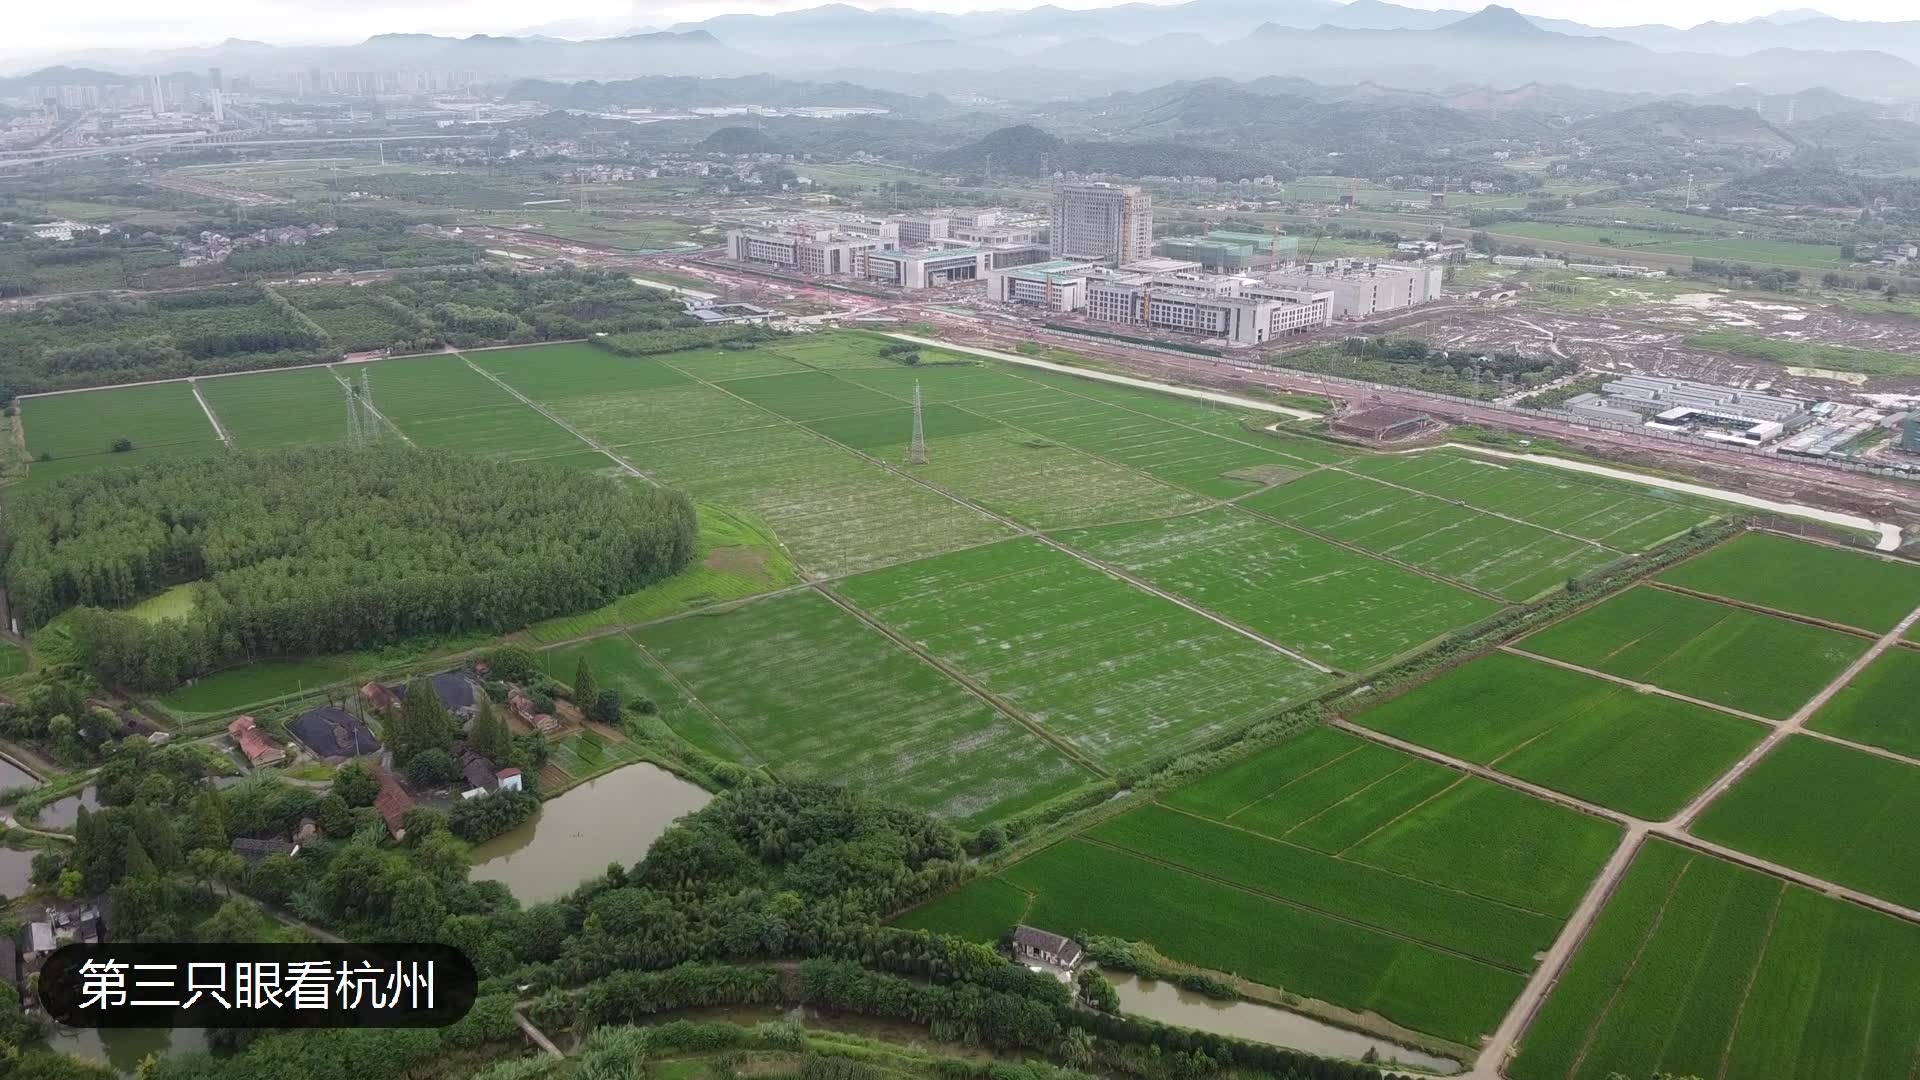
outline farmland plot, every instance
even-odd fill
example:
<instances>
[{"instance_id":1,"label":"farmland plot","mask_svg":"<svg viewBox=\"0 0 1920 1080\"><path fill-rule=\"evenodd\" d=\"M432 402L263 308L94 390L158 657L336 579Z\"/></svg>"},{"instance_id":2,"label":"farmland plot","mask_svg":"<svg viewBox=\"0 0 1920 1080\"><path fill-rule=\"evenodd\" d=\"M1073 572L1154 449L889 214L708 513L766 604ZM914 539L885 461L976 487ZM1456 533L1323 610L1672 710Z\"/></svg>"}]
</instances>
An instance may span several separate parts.
<instances>
[{"instance_id":1,"label":"farmland plot","mask_svg":"<svg viewBox=\"0 0 1920 1080\"><path fill-rule=\"evenodd\" d=\"M344 441L348 435L344 417L344 388L329 368L306 368L286 371L202 379L196 384L238 449L260 449Z\"/></svg>"},{"instance_id":2,"label":"farmland plot","mask_svg":"<svg viewBox=\"0 0 1920 1080\"><path fill-rule=\"evenodd\" d=\"M1920 700L1920 651L1906 648L1890 648L1871 663L1807 721L1810 729L1920 758L1920 708L1915 707Z\"/></svg>"},{"instance_id":3,"label":"farmland plot","mask_svg":"<svg viewBox=\"0 0 1920 1080\"><path fill-rule=\"evenodd\" d=\"M689 385L693 380L656 359L621 357L584 343L558 343L507 349L477 350L465 354L466 359L502 379L533 400L544 403L589 396Z\"/></svg>"},{"instance_id":4,"label":"farmland plot","mask_svg":"<svg viewBox=\"0 0 1920 1080\"><path fill-rule=\"evenodd\" d=\"M1058 533L1059 540L1329 664L1359 672L1500 610L1497 603L1227 507L1175 518Z\"/></svg>"},{"instance_id":5,"label":"farmland plot","mask_svg":"<svg viewBox=\"0 0 1920 1080\"><path fill-rule=\"evenodd\" d=\"M1514 601L1527 600L1620 558L1619 552L1477 511L1438 498L1412 493L1361 476L1325 469L1241 501L1245 507L1413 565L1430 572Z\"/></svg>"},{"instance_id":6,"label":"farmland plot","mask_svg":"<svg viewBox=\"0 0 1920 1080\"><path fill-rule=\"evenodd\" d=\"M1652 489L1638 490L1524 464L1495 464L1451 453L1361 459L1350 464L1353 470L1375 478L1625 550L1644 550L1712 518L1711 512L1678 503L1675 498Z\"/></svg>"},{"instance_id":7,"label":"farmland plot","mask_svg":"<svg viewBox=\"0 0 1920 1080\"><path fill-rule=\"evenodd\" d=\"M222 445L187 382L174 382L28 398L18 404L29 452L35 459L50 453L52 461L35 461L29 468L28 482L36 485L106 465L144 464L159 457L219 451ZM113 453L110 447L115 439L125 437L133 443L132 451Z\"/></svg>"},{"instance_id":8,"label":"farmland plot","mask_svg":"<svg viewBox=\"0 0 1920 1080\"><path fill-rule=\"evenodd\" d=\"M1912 907L1920 907L1920 838L1912 824L1920 818L1920 768L1805 736L1789 737L1748 770L1730 789L1709 805L1692 828L1697 835Z\"/></svg>"},{"instance_id":9,"label":"farmland plot","mask_svg":"<svg viewBox=\"0 0 1920 1080\"><path fill-rule=\"evenodd\" d=\"M1606 806L1655 821L1670 817L1763 738L1766 732L1761 724L1506 653L1494 653L1451 671L1355 718L1359 724Z\"/></svg>"},{"instance_id":10,"label":"farmland plot","mask_svg":"<svg viewBox=\"0 0 1920 1080\"><path fill-rule=\"evenodd\" d=\"M625 446L620 453L637 466L702 501L745 509L764 520L804 570L818 576L857 572L1007 535L1007 528L984 515L830 445L801 429L784 426Z\"/></svg>"},{"instance_id":11,"label":"farmland plot","mask_svg":"<svg viewBox=\"0 0 1920 1080\"><path fill-rule=\"evenodd\" d=\"M1149 473L1166 481L1212 497L1229 498L1257 490L1258 483L1230 478L1224 474L1260 466L1311 467L1315 462L1256 442L1205 432L1072 394L1057 393L984 398L967 402L965 407L1009 425Z\"/></svg>"},{"instance_id":12,"label":"farmland plot","mask_svg":"<svg viewBox=\"0 0 1920 1080\"><path fill-rule=\"evenodd\" d=\"M593 439L609 447L774 425L781 419L721 391L699 383L663 361L650 358L624 358L584 345L554 345L473 353L468 357Z\"/></svg>"},{"instance_id":13,"label":"farmland plot","mask_svg":"<svg viewBox=\"0 0 1920 1080\"><path fill-rule=\"evenodd\" d=\"M537 654L543 670L555 679L571 683L581 658L586 657L600 686L619 689L628 703L652 700L658 716L674 733L717 757L752 765L765 764L740 738L705 710L668 673L665 668L624 635L613 634Z\"/></svg>"},{"instance_id":14,"label":"farmland plot","mask_svg":"<svg viewBox=\"0 0 1920 1080\"><path fill-rule=\"evenodd\" d=\"M816 592L805 591L757 602L725 614L683 618L637 631L631 635L683 683L722 726L783 777L828 780L923 808L942 817L977 823L1018 812L1090 778L1065 755Z\"/></svg>"},{"instance_id":15,"label":"farmland plot","mask_svg":"<svg viewBox=\"0 0 1920 1080\"><path fill-rule=\"evenodd\" d=\"M658 361L690 377L709 382L717 382L771 375L803 373L811 369L797 362L764 349L734 351L706 350L685 351L662 355Z\"/></svg>"},{"instance_id":16,"label":"farmland plot","mask_svg":"<svg viewBox=\"0 0 1920 1080\"><path fill-rule=\"evenodd\" d=\"M1599 1080L1611 1074L1720 1076L1745 1080L1834 1080L1911 1075L1920 1020L1920 996L1911 992L1920 976L1920 928L1663 841L1653 839L1641 851L1530 1028L1507 1074L1518 1080Z\"/></svg>"},{"instance_id":17,"label":"farmland plot","mask_svg":"<svg viewBox=\"0 0 1920 1080\"><path fill-rule=\"evenodd\" d=\"M1872 643L1868 639L1650 587L1637 587L1520 640L1520 649L1771 718L1785 719L1837 676Z\"/></svg>"},{"instance_id":18,"label":"farmland plot","mask_svg":"<svg viewBox=\"0 0 1920 1080\"><path fill-rule=\"evenodd\" d=\"M1518 971L1530 970L1534 954L1551 944L1559 920L1406 877L1157 806L1147 806L1087 830L1084 837L1289 902Z\"/></svg>"},{"instance_id":19,"label":"farmland plot","mask_svg":"<svg viewBox=\"0 0 1920 1080\"><path fill-rule=\"evenodd\" d=\"M1178 513L1203 506L1204 498L1148 476L946 406L923 410L930 449L928 464L911 466L910 474L1031 527L1051 528ZM910 408L900 407L888 411L821 422L809 425L829 437L886 461L906 463L912 422Z\"/></svg>"},{"instance_id":20,"label":"farmland plot","mask_svg":"<svg viewBox=\"0 0 1920 1080\"><path fill-rule=\"evenodd\" d=\"M849 579L836 587L842 594L927 650L1010 702L1043 726L1109 767L1124 768L1169 756L1278 710L1325 684L1323 674L1178 605L1135 588L1036 540L1024 540L962 551Z\"/></svg>"},{"instance_id":21,"label":"farmland plot","mask_svg":"<svg viewBox=\"0 0 1920 1080\"><path fill-rule=\"evenodd\" d=\"M1174 958L1350 1008L1371 1009L1412 1029L1467 1043L1496 1024L1523 984L1521 975L1253 893L1104 845L1069 839L1015 864L1000 875L1004 882L1033 896L1025 920L1039 926L1068 926L1145 942ZM970 885L969 890L994 886L991 880Z\"/></svg>"},{"instance_id":22,"label":"farmland plot","mask_svg":"<svg viewBox=\"0 0 1920 1080\"><path fill-rule=\"evenodd\" d=\"M1561 917L1569 913L1610 852L1620 830L1607 822L1550 804L1330 728L1317 728L1243 759L1172 792L1163 800L1170 806L1330 854L1542 914Z\"/></svg>"},{"instance_id":23,"label":"farmland plot","mask_svg":"<svg viewBox=\"0 0 1920 1080\"><path fill-rule=\"evenodd\" d=\"M1657 579L1684 588L1858 628L1878 634L1886 633L1920 604L1920 565L1842 550L1767 533L1747 532L1701 555L1670 568Z\"/></svg>"},{"instance_id":24,"label":"farmland plot","mask_svg":"<svg viewBox=\"0 0 1920 1080\"><path fill-rule=\"evenodd\" d=\"M584 449L577 437L522 404L505 390L469 367L458 355L384 361L371 365L374 405L418 446L449 449L478 456L524 459L556 456Z\"/></svg>"}]
</instances>

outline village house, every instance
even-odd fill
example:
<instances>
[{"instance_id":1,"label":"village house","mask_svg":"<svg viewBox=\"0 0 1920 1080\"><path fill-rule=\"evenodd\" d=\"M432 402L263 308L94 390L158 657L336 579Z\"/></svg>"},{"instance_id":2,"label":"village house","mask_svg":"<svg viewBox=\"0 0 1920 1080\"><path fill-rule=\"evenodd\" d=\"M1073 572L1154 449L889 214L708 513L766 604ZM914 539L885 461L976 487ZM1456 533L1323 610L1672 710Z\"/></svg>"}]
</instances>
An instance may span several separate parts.
<instances>
[{"instance_id":1,"label":"village house","mask_svg":"<svg viewBox=\"0 0 1920 1080\"><path fill-rule=\"evenodd\" d=\"M266 839L237 838L231 842L230 849L252 866L273 855L284 855L290 858L298 855L301 845L280 840Z\"/></svg>"},{"instance_id":2,"label":"village house","mask_svg":"<svg viewBox=\"0 0 1920 1080\"><path fill-rule=\"evenodd\" d=\"M254 769L284 762L286 755L284 749L270 741L265 734L259 730L253 717L242 714L229 724L226 731Z\"/></svg>"},{"instance_id":3,"label":"village house","mask_svg":"<svg viewBox=\"0 0 1920 1080\"><path fill-rule=\"evenodd\" d=\"M381 752L381 744L372 731L363 721L337 706L325 705L303 713L287 724L292 737L321 759L336 762ZM384 691L377 684L368 684Z\"/></svg>"},{"instance_id":4,"label":"village house","mask_svg":"<svg viewBox=\"0 0 1920 1080\"><path fill-rule=\"evenodd\" d=\"M1018 925L1013 933L1012 952L1015 961L1034 967L1046 966L1070 974L1082 959L1082 950L1078 943L1064 936L1025 925Z\"/></svg>"},{"instance_id":5,"label":"village house","mask_svg":"<svg viewBox=\"0 0 1920 1080\"><path fill-rule=\"evenodd\" d=\"M375 766L374 771L379 782L379 791L373 804L385 823L393 840L397 842L404 840L406 832L404 825L405 814L416 804L412 798L386 768Z\"/></svg>"}]
</instances>

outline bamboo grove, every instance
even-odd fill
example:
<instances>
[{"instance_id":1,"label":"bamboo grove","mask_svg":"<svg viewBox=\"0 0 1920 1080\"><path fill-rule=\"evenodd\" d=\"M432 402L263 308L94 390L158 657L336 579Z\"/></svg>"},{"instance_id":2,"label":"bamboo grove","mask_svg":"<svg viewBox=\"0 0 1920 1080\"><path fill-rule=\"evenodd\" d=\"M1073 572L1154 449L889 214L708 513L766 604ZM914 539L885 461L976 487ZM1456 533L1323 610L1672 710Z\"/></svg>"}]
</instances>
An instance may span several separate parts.
<instances>
[{"instance_id":1,"label":"bamboo grove","mask_svg":"<svg viewBox=\"0 0 1920 1080\"><path fill-rule=\"evenodd\" d=\"M360 649L424 635L511 630L544 618L587 610L673 574L691 562L696 528L693 507L682 494L540 464L503 462L388 446L361 449L321 448L237 454L90 473L11 499L3 540L11 600L24 628L38 627L68 611L80 654L99 679L128 687L159 688L240 659ZM191 614L154 621L115 610L180 583L194 582Z\"/></svg>"}]
</instances>

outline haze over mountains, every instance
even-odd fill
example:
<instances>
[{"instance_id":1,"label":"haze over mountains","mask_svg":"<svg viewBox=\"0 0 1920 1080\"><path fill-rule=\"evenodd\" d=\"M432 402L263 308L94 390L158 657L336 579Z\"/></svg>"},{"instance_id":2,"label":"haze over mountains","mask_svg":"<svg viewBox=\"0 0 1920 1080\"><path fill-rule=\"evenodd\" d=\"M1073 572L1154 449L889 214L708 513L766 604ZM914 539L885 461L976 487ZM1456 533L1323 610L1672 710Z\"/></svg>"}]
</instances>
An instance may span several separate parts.
<instances>
[{"instance_id":1,"label":"haze over mountains","mask_svg":"<svg viewBox=\"0 0 1920 1080\"><path fill-rule=\"evenodd\" d=\"M737 76L763 73L850 82L904 92L970 93L1020 100L1041 100L1136 89L1185 78L1295 76L1325 83L1375 83L1418 91L1551 83L1598 90L1705 94L1742 86L1773 95L1820 87L1874 101L1920 99L1920 22L1848 22L1803 9L1738 23L1708 23L1684 30L1659 25L1603 29L1562 21L1530 18L1508 8L1430 11L1374 0L1191 0L1167 5L1132 3L1083 11L1044 6L1022 11L952 15L901 8L870 11L838 3L775 15L726 15L656 31L573 38L544 33L518 37L382 34L354 45L287 47L242 40L166 53L92 52L59 59L130 74L219 66L230 75L274 76L309 65L341 70L424 68L476 71L489 78L607 79L649 75ZM576 21L537 29L591 33L593 25Z\"/></svg>"}]
</instances>

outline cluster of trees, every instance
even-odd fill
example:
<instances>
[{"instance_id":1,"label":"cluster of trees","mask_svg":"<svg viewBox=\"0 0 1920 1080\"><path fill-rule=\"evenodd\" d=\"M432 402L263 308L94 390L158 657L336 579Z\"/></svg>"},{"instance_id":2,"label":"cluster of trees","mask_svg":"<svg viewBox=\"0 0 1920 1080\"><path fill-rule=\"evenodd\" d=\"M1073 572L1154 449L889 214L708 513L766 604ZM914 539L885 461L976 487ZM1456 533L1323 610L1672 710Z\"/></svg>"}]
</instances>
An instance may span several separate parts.
<instances>
[{"instance_id":1,"label":"cluster of trees","mask_svg":"<svg viewBox=\"0 0 1920 1080\"><path fill-rule=\"evenodd\" d=\"M0 402L18 394L317 362L338 357L338 348L425 351L449 344L460 346L581 338L596 333L700 330L675 299L609 272L569 270L537 275L479 268L420 272L350 290L327 287L288 288L277 301L255 289L216 288L126 300L86 299L44 304L0 317ZM328 333L312 315L347 304L385 314L356 319L340 333ZM6 278L4 251L0 251L0 279Z\"/></svg>"},{"instance_id":2,"label":"cluster of trees","mask_svg":"<svg viewBox=\"0 0 1920 1080\"><path fill-rule=\"evenodd\" d=\"M910 342L893 341L882 345L876 350L879 357L909 366L917 366L921 361L919 346Z\"/></svg>"},{"instance_id":3,"label":"cluster of trees","mask_svg":"<svg viewBox=\"0 0 1920 1080\"><path fill-rule=\"evenodd\" d=\"M748 349L775 338L779 334L763 325L747 324L732 324L716 326L680 326L669 328L629 331L593 339L593 344L616 355L632 357L659 355L695 348Z\"/></svg>"},{"instance_id":4,"label":"cluster of trees","mask_svg":"<svg viewBox=\"0 0 1920 1080\"><path fill-rule=\"evenodd\" d=\"M1535 386L1572 373L1578 368L1574 361L1548 356L1533 356L1509 352L1479 352L1471 350L1436 348L1418 338L1348 337L1341 343L1340 351L1347 356L1439 376L1478 387L1482 384L1501 386Z\"/></svg>"},{"instance_id":5,"label":"cluster of trees","mask_svg":"<svg viewBox=\"0 0 1920 1080\"><path fill-rule=\"evenodd\" d=\"M682 495L657 488L621 485L564 469L384 446L260 452L87 473L12 500L4 537L7 579L21 624L34 628L70 609L73 638L87 667L105 683L142 688L166 687L222 664L251 657L332 652L450 631L511 629L544 618L593 608L681 570L692 559L696 526L691 503ZM151 622L114 609L184 581L199 581L190 614Z\"/></svg>"},{"instance_id":6,"label":"cluster of trees","mask_svg":"<svg viewBox=\"0 0 1920 1080\"><path fill-rule=\"evenodd\" d=\"M1798 270L1754 266L1744 263L1694 258L1691 267L1692 276L1708 279L1725 280L1730 286L1777 292L1790 292L1796 290L1802 279L1802 273Z\"/></svg>"},{"instance_id":7,"label":"cluster of trees","mask_svg":"<svg viewBox=\"0 0 1920 1080\"><path fill-rule=\"evenodd\" d=\"M35 683L13 702L0 701L0 735L40 747L64 764L81 765L96 762L111 745L126 732L126 726L114 709L88 703L94 688L85 673L61 670Z\"/></svg>"},{"instance_id":8,"label":"cluster of trees","mask_svg":"<svg viewBox=\"0 0 1920 1080\"><path fill-rule=\"evenodd\" d=\"M345 268L356 271L473 264L479 258L479 250L468 244L410 233L403 221L393 221L380 225L347 225L302 244L258 247L233 254L226 263L229 270L241 274L266 273L280 274Z\"/></svg>"}]
</instances>

